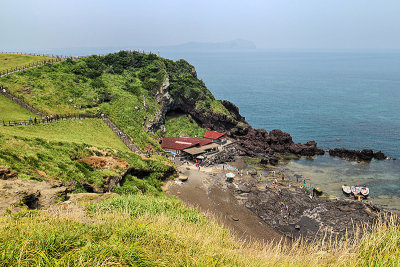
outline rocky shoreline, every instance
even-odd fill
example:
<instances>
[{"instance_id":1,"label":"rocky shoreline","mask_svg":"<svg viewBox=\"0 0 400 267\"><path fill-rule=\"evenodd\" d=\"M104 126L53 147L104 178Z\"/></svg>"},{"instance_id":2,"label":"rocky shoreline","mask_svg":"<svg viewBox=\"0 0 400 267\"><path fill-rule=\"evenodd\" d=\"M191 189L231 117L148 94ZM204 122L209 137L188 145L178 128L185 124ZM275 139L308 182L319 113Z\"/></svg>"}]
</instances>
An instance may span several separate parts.
<instances>
[{"instance_id":1,"label":"rocky shoreline","mask_svg":"<svg viewBox=\"0 0 400 267\"><path fill-rule=\"evenodd\" d=\"M356 238L365 231L370 231L375 222L383 215L391 213L374 205L367 200L360 201L351 199L341 200L324 195L318 196L308 184L304 185L303 180L294 174L280 173L278 167L267 167L254 169L246 164L242 157L238 157L232 162L205 167L199 171L190 164L182 164L177 158L177 164L180 176L186 178L175 182L171 181L167 187L167 192L180 198L190 205L198 206L202 210L223 218L223 224L228 225L230 229L244 237L246 236L242 229L247 228L247 238L269 240L263 232L263 226L268 233L272 227L275 231L288 240L296 240L300 238L306 241L326 241L338 239L349 239ZM237 210L239 206L244 207L259 219L245 220L242 211ZM229 171L237 174L232 180L228 181L225 176Z\"/></svg>"},{"instance_id":2,"label":"rocky shoreline","mask_svg":"<svg viewBox=\"0 0 400 267\"><path fill-rule=\"evenodd\" d=\"M265 222L286 236L294 239L301 238L305 240L337 238L353 238L364 231L368 231L370 226L383 214L387 212L374 205L367 200L360 201L350 199L342 200L329 198L328 196L319 196L312 188L300 181L296 175L292 177L282 173L276 173L272 170L268 171L267 169L258 172L250 171L248 175L248 167L241 163L238 169L243 168L243 176L237 175L231 183L221 180L221 187L225 183L227 187L240 203L257 215ZM237 165L236 162L231 165Z\"/></svg>"}]
</instances>

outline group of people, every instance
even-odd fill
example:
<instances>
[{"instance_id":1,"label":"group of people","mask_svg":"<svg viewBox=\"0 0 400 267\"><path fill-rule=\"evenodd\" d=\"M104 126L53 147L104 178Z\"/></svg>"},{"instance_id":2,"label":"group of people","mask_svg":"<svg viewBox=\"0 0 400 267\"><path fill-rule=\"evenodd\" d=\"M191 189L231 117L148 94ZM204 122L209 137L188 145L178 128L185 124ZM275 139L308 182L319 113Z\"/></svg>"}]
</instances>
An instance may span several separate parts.
<instances>
[{"instance_id":1,"label":"group of people","mask_svg":"<svg viewBox=\"0 0 400 267\"><path fill-rule=\"evenodd\" d=\"M61 119L60 118L60 117L57 113L56 115L50 115L42 116L42 121L43 123L48 122L46 123L51 122ZM35 125L36 123L36 117L35 119ZM31 119L32 121L32 118Z\"/></svg>"},{"instance_id":2,"label":"group of people","mask_svg":"<svg viewBox=\"0 0 400 267\"><path fill-rule=\"evenodd\" d=\"M57 115L48 115L44 116L43 114L42 118L42 123L47 123L55 121L60 119L60 117L57 113ZM35 117L30 117L29 120L30 124L36 124L38 123L38 119Z\"/></svg>"}]
</instances>

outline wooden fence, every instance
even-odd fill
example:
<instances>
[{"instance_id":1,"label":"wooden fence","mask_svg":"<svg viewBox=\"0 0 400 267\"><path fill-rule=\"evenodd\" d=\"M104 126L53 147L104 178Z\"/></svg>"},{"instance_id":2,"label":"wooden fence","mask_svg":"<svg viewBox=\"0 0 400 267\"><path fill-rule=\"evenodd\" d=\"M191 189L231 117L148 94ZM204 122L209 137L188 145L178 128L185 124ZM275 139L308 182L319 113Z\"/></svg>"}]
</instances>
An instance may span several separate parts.
<instances>
[{"instance_id":1,"label":"wooden fence","mask_svg":"<svg viewBox=\"0 0 400 267\"><path fill-rule=\"evenodd\" d=\"M117 127L115 123L113 123L111 119L103 115L102 118L102 119L108 126L122 141L132 152L143 155L143 154L130 140L129 136L118 127Z\"/></svg>"},{"instance_id":2,"label":"wooden fence","mask_svg":"<svg viewBox=\"0 0 400 267\"><path fill-rule=\"evenodd\" d=\"M1 85L0 86L0 94L13 101L26 109L39 116L45 116L46 114L42 112L40 112L29 105L23 100L22 96L20 97L16 97L7 92L7 88L6 88Z\"/></svg>"},{"instance_id":3,"label":"wooden fence","mask_svg":"<svg viewBox=\"0 0 400 267\"><path fill-rule=\"evenodd\" d=\"M10 126L27 125L31 125L46 124L58 121L76 119L94 118L98 118L101 117L96 115L78 114L71 114L67 115L54 115L38 117L32 117L32 119L26 120L4 120L0 121L0 126Z\"/></svg>"}]
</instances>

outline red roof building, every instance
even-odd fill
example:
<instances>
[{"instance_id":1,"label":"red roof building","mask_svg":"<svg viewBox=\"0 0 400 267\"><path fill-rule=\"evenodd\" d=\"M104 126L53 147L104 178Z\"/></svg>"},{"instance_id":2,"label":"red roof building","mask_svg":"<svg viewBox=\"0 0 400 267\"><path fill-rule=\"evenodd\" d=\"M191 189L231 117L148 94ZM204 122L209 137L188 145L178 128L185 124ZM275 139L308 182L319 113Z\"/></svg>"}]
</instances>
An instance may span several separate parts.
<instances>
[{"instance_id":1,"label":"red roof building","mask_svg":"<svg viewBox=\"0 0 400 267\"><path fill-rule=\"evenodd\" d=\"M204 136L204 138L210 139L214 140L221 139L225 138L225 133L222 133L214 131L207 130Z\"/></svg>"},{"instance_id":2,"label":"red roof building","mask_svg":"<svg viewBox=\"0 0 400 267\"><path fill-rule=\"evenodd\" d=\"M181 151L188 148L197 146L200 147L211 143L212 141L209 139L202 138L176 137L167 137L162 139L162 143L161 145L163 149L175 150L176 152Z\"/></svg>"}]
</instances>

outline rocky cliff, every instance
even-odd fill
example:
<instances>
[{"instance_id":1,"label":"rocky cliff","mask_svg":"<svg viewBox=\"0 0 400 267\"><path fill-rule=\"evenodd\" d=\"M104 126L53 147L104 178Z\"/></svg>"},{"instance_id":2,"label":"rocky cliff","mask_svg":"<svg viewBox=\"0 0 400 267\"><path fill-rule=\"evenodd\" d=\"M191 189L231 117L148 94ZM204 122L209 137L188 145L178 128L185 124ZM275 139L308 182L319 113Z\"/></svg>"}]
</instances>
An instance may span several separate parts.
<instances>
[{"instance_id":1,"label":"rocky cliff","mask_svg":"<svg viewBox=\"0 0 400 267\"><path fill-rule=\"evenodd\" d=\"M205 86L203 82L197 78L197 74L194 68L186 62L182 62L190 76L190 79L200 82L196 85L202 90L189 89L183 85L175 72L169 72L169 78L165 80L160 89L156 95L156 99L159 104L160 109L157 113L156 119L145 128L153 130L162 129L166 114L171 111L178 111L181 113L189 114L201 127L218 131L226 132L228 137L235 140L237 144L237 155L260 156L272 156L275 152L282 153L291 153L306 156L321 155L325 152L318 148L316 141L310 141L305 144L298 144L294 143L290 134L277 129L273 130L268 133L265 129L255 129L240 115L239 108L234 104L225 100L219 101L215 100L211 93ZM218 108L213 108L217 105Z\"/></svg>"}]
</instances>

